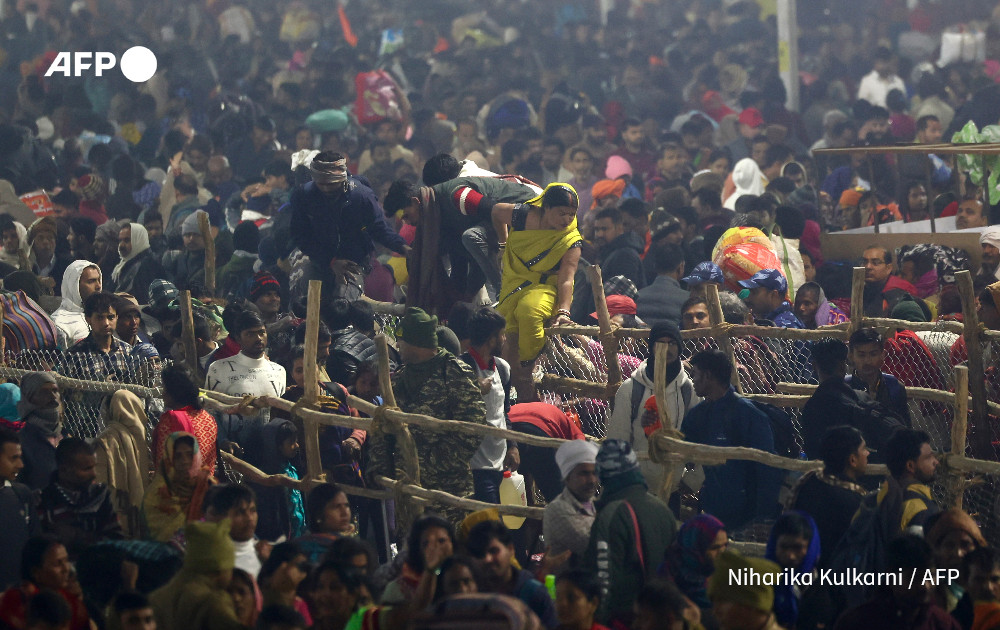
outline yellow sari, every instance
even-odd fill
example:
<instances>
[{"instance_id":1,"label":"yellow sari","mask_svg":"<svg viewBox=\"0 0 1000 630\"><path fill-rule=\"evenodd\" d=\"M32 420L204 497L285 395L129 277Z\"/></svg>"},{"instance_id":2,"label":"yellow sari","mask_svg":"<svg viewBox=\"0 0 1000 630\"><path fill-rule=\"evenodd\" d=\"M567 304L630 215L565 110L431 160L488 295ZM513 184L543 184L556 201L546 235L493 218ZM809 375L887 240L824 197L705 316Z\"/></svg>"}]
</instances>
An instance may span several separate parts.
<instances>
[{"instance_id":1,"label":"yellow sari","mask_svg":"<svg viewBox=\"0 0 1000 630\"><path fill-rule=\"evenodd\" d=\"M558 267L564 254L575 244L583 240L575 218L565 230L523 230L510 232L504 253L500 300L496 310L507 319L507 332L518 334L519 360L532 362L541 352L545 344L544 323L553 316L557 298Z\"/></svg>"},{"instance_id":2,"label":"yellow sari","mask_svg":"<svg viewBox=\"0 0 1000 630\"><path fill-rule=\"evenodd\" d=\"M153 481L146 490L143 500L143 514L149 538L161 542L168 542L179 530L183 529L187 522L200 520L202 516L202 506L207 490L217 482L207 468L203 468L197 440L192 434L184 432L174 432L167 438L164 457ZM184 437L191 438L194 442L194 462L191 469L186 476L177 475L173 463L174 450L178 439Z\"/></svg>"}]
</instances>

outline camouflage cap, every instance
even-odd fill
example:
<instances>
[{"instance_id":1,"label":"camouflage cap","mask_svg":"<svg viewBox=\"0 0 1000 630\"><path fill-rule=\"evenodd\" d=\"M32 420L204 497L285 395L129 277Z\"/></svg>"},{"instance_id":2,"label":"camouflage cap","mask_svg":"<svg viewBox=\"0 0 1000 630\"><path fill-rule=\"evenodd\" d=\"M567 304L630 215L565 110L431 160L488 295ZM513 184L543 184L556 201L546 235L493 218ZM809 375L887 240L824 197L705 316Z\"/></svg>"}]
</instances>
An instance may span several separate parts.
<instances>
[{"instance_id":1,"label":"camouflage cap","mask_svg":"<svg viewBox=\"0 0 1000 630\"><path fill-rule=\"evenodd\" d=\"M607 439L601 445L596 457L596 467L598 474L602 479L639 469L637 456L627 441L616 439Z\"/></svg>"}]
</instances>

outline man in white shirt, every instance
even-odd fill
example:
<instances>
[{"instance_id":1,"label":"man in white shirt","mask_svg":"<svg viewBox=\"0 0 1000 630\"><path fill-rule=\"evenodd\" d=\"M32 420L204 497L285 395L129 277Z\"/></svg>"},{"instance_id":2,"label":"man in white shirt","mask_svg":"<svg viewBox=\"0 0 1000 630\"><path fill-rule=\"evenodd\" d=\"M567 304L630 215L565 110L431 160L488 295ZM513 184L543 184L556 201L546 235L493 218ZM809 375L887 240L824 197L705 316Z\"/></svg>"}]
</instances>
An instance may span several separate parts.
<instances>
[{"instance_id":1,"label":"man in white shirt","mask_svg":"<svg viewBox=\"0 0 1000 630\"><path fill-rule=\"evenodd\" d=\"M235 356L213 362L209 368L206 378L206 388L232 396L242 397L249 395L255 397L267 396L280 397L286 388L286 370L276 363L269 361L265 356L268 338L266 326L257 312L245 311L237 317L231 332L239 342L241 351ZM220 434L230 441L244 442L250 428L267 422L268 416L266 409L254 414L224 414L219 424Z\"/></svg>"},{"instance_id":2,"label":"man in white shirt","mask_svg":"<svg viewBox=\"0 0 1000 630\"><path fill-rule=\"evenodd\" d=\"M905 94L907 90L905 84L901 78L895 74L894 59L891 51L881 46L876 52L873 70L861 80L856 98L865 100L874 105L885 107L888 93L894 89L898 89Z\"/></svg>"},{"instance_id":3,"label":"man in white shirt","mask_svg":"<svg viewBox=\"0 0 1000 630\"><path fill-rule=\"evenodd\" d=\"M483 307L470 318L468 326L470 338L470 349L460 357L474 370L487 410L486 418L488 425L509 430L510 426L507 416L509 411L510 365L498 356L506 341L506 319L490 307ZM496 437L485 437L470 462L474 485L474 498L481 501L500 504L499 488L505 467L516 470L519 462L519 453L515 443Z\"/></svg>"}]
</instances>

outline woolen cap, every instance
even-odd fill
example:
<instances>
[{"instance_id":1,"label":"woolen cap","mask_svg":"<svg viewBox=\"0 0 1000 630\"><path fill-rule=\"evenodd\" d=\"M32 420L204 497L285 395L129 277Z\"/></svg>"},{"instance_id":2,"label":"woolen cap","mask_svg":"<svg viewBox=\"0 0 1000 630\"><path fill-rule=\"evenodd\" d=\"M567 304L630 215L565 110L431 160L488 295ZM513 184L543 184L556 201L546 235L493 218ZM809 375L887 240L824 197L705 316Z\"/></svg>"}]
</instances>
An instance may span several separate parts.
<instances>
[{"instance_id":1,"label":"woolen cap","mask_svg":"<svg viewBox=\"0 0 1000 630\"><path fill-rule=\"evenodd\" d=\"M565 480L578 464L595 464L598 451L598 446L591 442L584 440L571 440L562 444L557 450L555 454L556 463L560 471L561 478Z\"/></svg>"},{"instance_id":2,"label":"woolen cap","mask_svg":"<svg viewBox=\"0 0 1000 630\"><path fill-rule=\"evenodd\" d=\"M627 441L616 439L606 439L602 444L596 456L595 464L599 477L605 479L635 470L639 468L637 456Z\"/></svg>"},{"instance_id":3,"label":"woolen cap","mask_svg":"<svg viewBox=\"0 0 1000 630\"><path fill-rule=\"evenodd\" d=\"M413 346L431 349L438 349L437 317L429 315L420 308L410 307L401 321L398 328L398 338Z\"/></svg>"}]
</instances>

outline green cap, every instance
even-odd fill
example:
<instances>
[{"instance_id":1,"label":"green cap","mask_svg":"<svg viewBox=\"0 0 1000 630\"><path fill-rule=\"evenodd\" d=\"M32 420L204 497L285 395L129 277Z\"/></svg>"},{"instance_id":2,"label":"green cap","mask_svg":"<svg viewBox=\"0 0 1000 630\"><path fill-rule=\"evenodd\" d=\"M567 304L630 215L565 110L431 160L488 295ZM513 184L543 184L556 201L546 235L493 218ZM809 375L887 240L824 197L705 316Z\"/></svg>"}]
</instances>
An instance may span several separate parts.
<instances>
[{"instance_id":1,"label":"green cap","mask_svg":"<svg viewBox=\"0 0 1000 630\"><path fill-rule=\"evenodd\" d=\"M407 309L406 314L400 322L397 331L397 338L413 346L431 349L438 348L437 324L438 320L436 316L431 316L419 308L412 307Z\"/></svg>"}]
</instances>

